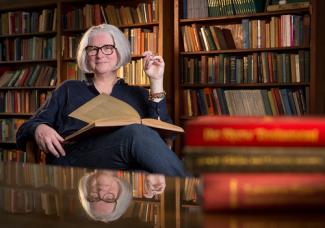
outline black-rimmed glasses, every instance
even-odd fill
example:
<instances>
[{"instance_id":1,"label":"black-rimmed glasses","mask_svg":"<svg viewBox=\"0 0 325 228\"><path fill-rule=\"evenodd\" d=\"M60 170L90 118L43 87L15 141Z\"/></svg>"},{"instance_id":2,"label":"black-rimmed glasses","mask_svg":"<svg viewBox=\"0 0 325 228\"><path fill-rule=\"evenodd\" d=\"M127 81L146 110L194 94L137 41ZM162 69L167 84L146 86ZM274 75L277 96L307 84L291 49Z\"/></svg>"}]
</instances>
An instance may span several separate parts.
<instances>
[{"instance_id":1,"label":"black-rimmed glasses","mask_svg":"<svg viewBox=\"0 0 325 228\"><path fill-rule=\"evenodd\" d=\"M107 203L117 203L117 199L114 195L114 194L107 192L109 193L104 194L103 197L99 196L101 195L97 193L96 196L88 195L86 198L88 202L92 203L96 202L103 201Z\"/></svg>"},{"instance_id":2,"label":"black-rimmed glasses","mask_svg":"<svg viewBox=\"0 0 325 228\"><path fill-rule=\"evenodd\" d=\"M113 45L104 45L100 47L94 46L88 46L85 48L86 54L90 56L94 56L98 54L99 50L101 50L103 54L107 55L111 55L113 52L115 48L115 46Z\"/></svg>"}]
</instances>

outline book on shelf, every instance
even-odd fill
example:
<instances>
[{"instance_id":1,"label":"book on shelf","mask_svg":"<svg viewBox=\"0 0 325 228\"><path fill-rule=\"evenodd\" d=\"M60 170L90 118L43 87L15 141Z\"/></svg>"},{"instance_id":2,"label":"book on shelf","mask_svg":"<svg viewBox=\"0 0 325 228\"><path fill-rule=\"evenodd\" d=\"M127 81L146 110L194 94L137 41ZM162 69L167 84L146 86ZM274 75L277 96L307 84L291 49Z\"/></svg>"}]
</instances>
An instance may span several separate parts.
<instances>
[{"instance_id":1,"label":"book on shelf","mask_svg":"<svg viewBox=\"0 0 325 228\"><path fill-rule=\"evenodd\" d=\"M132 124L141 124L152 128L158 131L161 136L165 137L175 133L182 133L185 131L180 127L157 119L147 118L141 118L139 114L135 109L125 102L111 96L101 94L92 99L71 113L70 112L69 116L80 120L88 123L86 126L66 137L64 141L72 141L89 134L97 133L103 131L107 131L115 127L120 127Z\"/></svg>"},{"instance_id":2,"label":"book on shelf","mask_svg":"<svg viewBox=\"0 0 325 228\"><path fill-rule=\"evenodd\" d=\"M246 173L257 172L325 172L325 147L225 147L203 147L185 147L184 151L184 162L187 169L195 175L202 173L213 172L242 172Z\"/></svg>"},{"instance_id":3,"label":"book on shelf","mask_svg":"<svg viewBox=\"0 0 325 228\"><path fill-rule=\"evenodd\" d=\"M195 147L236 146L240 147L244 146L279 147L321 147L325 146L325 117L318 117L276 116L272 117L268 116L201 116L194 120L187 122L186 131L186 146L194 148Z\"/></svg>"},{"instance_id":4,"label":"book on shelf","mask_svg":"<svg viewBox=\"0 0 325 228\"><path fill-rule=\"evenodd\" d=\"M298 209L304 209L302 210L325 208L325 173L292 173L250 173L246 174L242 173L222 173L204 174L202 178L203 185L202 202L203 211L214 211L223 210L227 211L236 210L248 210L271 209L275 210Z\"/></svg>"},{"instance_id":5,"label":"book on shelf","mask_svg":"<svg viewBox=\"0 0 325 228\"><path fill-rule=\"evenodd\" d=\"M275 11L288 10L292 10L308 8L310 6L310 2L308 1L303 2L303 1L301 2L295 2L283 4L275 4L269 5L266 7L266 11L269 12Z\"/></svg>"}]
</instances>

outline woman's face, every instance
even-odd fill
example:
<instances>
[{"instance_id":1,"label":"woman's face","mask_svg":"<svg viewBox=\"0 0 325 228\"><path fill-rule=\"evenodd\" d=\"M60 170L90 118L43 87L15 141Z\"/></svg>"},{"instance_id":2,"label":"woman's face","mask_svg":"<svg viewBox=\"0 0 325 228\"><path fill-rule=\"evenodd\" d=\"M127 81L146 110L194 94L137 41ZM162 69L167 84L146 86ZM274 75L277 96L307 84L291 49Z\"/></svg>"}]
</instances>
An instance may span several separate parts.
<instances>
[{"instance_id":1,"label":"woman's face","mask_svg":"<svg viewBox=\"0 0 325 228\"><path fill-rule=\"evenodd\" d=\"M114 48L115 46L113 39L110 35L104 32L98 32L90 37L89 43L87 48L86 49L88 63L91 70L97 75L105 74L114 72L115 70L114 69L117 64L118 60L117 49ZM107 53L109 54L104 54Z\"/></svg>"},{"instance_id":2,"label":"woman's face","mask_svg":"<svg viewBox=\"0 0 325 228\"><path fill-rule=\"evenodd\" d=\"M93 199L95 199L94 202L90 203L91 206L93 210L97 211L97 213L102 214L108 214L114 211L114 210L116 206L116 200L118 199L119 195L120 186L116 177L112 176L109 172L98 172L97 174L92 177L89 183L88 196Z\"/></svg>"}]
</instances>

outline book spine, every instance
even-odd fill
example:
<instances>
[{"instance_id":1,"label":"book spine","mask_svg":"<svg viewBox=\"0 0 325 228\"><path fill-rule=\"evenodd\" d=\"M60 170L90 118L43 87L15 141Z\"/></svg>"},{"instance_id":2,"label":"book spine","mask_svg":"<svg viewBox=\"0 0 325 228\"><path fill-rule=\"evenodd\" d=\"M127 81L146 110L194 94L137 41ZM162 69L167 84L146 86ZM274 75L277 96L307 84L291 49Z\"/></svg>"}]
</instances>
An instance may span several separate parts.
<instances>
[{"instance_id":1,"label":"book spine","mask_svg":"<svg viewBox=\"0 0 325 228\"><path fill-rule=\"evenodd\" d=\"M208 148L204 147L198 148L185 147L184 154L184 161L188 170L195 174L206 172L282 172L286 171L299 172L325 172L325 152L324 148L299 148L295 147L285 148L280 147L274 148L248 147L241 148L235 147L222 147Z\"/></svg>"},{"instance_id":2,"label":"book spine","mask_svg":"<svg viewBox=\"0 0 325 228\"><path fill-rule=\"evenodd\" d=\"M260 209L273 209L282 210L291 208L294 209L301 208L305 209L318 208L325 208L325 174L306 174L284 173L278 174L274 173L260 174L225 173L217 174L213 174L207 174L203 175L203 208L205 211L222 210L237 210Z\"/></svg>"},{"instance_id":3,"label":"book spine","mask_svg":"<svg viewBox=\"0 0 325 228\"><path fill-rule=\"evenodd\" d=\"M290 121L288 117L288 122L277 119L266 121L258 121L258 117L254 123L252 118L242 118L241 123L239 124L229 122L232 118L228 120L224 118L210 118L210 123L205 122L204 124L194 121L187 124L186 131L186 145L189 146L252 146L267 146L271 147L282 146L325 146L325 121L320 120L310 121L304 121L302 120Z\"/></svg>"}]
</instances>

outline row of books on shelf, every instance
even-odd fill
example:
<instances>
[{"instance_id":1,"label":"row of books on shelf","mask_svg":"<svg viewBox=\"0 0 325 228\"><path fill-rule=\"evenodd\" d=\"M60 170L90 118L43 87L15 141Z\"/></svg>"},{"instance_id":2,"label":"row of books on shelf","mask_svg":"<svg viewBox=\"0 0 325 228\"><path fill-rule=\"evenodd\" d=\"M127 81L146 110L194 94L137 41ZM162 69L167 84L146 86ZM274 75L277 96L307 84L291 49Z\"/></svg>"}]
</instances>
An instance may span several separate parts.
<instances>
[{"instance_id":1,"label":"row of books on shelf","mask_svg":"<svg viewBox=\"0 0 325 228\"><path fill-rule=\"evenodd\" d=\"M182 191L182 198L181 198L183 202L186 202L194 204L199 204L198 191L199 187L200 189L201 182L200 178L196 178L194 177L188 178L188 177L183 179L184 183Z\"/></svg>"},{"instance_id":2,"label":"row of books on shelf","mask_svg":"<svg viewBox=\"0 0 325 228\"><path fill-rule=\"evenodd\" d=\"M80 178L88 172L86 168L75 169L68 167L63 169L59 167L48 167L45 165L39 165L28 163L22 165L18 163L3 163L1 173L0 180L3 184L3 186L15 186L26 187L45 188L43 189L49 188L58 190L62 190L77 189Z\"/></svg>"},{"instance_id":3,"label":"row of books on shelf","mask_svg":"<svg viewBox=\"0 0 325 228\"><path fill-rule=\"evenodd\" d=\"M127 39L129 40L131 49L131 54L136 55L142 55L143 52L147 50L151 50L154 54L158 52L158 26L153 26L153 29L137 28L126 29L128 28L123 29L123 32Z\"/></svg>"},{"instance_id":4,"label":"row of books on shelf","mask_svg":"<svg viewBox=\"0 0 325 228\"><path fill-rule=\"evenodd\" d=\"M145 196L146 190L147 192L146 183L146 176L149 174L138 172L132 172L118 171L117 174L118 177L124 180L128 183L129 183L132 190L132 197L135 199L141 199L148 198ZM161 198L159 194L158 193L157 195L153 196L153 201L161 200L159 199Z\"/></svg>"},{"instance_id":5,"label":"row of books on shelf","mask_svg":"<svg viewBox=\"0 0 325 228\"><path fill-rule=\"evenodd\" d=\"M10 90L4 92L0 91L0 112L5 113L26 113L30 114L35 112L39 107L45 103L46 99L46 98L50 96L50 91L44 92L37 90L22 90L16 91Z\"/></svg>"},{"instance_id":6,"label":"row of books on shelf","mask_svg":"<svg viewBox=\"0 0 325 228\"><path fill-rule=\"evenodd\" d=\"M202 187L198 194L202 200L203 209L208 211L219 210L228 211L268 209L285 210L292 209L296 210L319 209L325 207L325 177L324 173L325 157L325 119L321 117L280 117L218 116L204 116L187 122L184 155L186 166L196 175L201 175Z\"/></svg>"},{"instance_id":7,"label":"row of books on shelf","mask_svg":"<svg viewBox=\"0 0 325 228\"><path fill-rule=\"evenodd\" d=\"M120 78L124 79L125 82L131 85L140 85L145 86L149 85L149 80L145 73L143 69L143 60L142 58L137 60L133 60L129 63L122 67L117 70L117 76ZM67 79L76 80L87 80L87 75L79 69L76 63L72 62L67 62L65 65L65 70L67 73Z\"/></svg>"},{"instance_id":8,"label":"row of books on shelf","mask_svg":"<svg viewBox=\"0 0 325 228\"><path fill-rule=\"evenodd\" d=\"M72 62L66 62L63 67L64 67L64 71L66 72L67 80L86 80L86 76L84 72L80 70L80 69L77 64L78 63Z\"/></svg>"},{"instance_id":9,"label":"row of books on shelf","mask_svg":"<svg viewBox=\"0 0 325 228\"><path fill-rule=\"evenodd\" d=\"M95 4L87 4L83 7L70 9L68 6L67 12L63 14L63 29L84 29L94 25L100 24L105 22L111 24L118 26L124 26L142 23L150 23L158 21L159 4L158 0L148 0L148 1L139 3L136 5L131 6L121 5L113 5L109 4L105 5Z\"/></svg>"},{"instance_id":10,"label":"row of books on shelf","mask_svg":"<svg viewBox=\"0 0 325 228\"><path fill-rule=\"evenodd\" d=\"M27 120L24 119L8 118L6 119L0 119L0 131L1 133L0 142L14 143L16 140L16 132L21 125Z\"/></svg>"},{"instance_id":11,"label":"row of books on shelf","mask_svg":"<svg viewBox=\"0 0 325 228\"><path fill-rule=\"evenodd\" d=\"M80 36L61 36L61 56L64 58L75 58L76 56L77 49L81 38Z\"/></svg>"},{"instance_id":12,"label":"row of books on shelf","mask_svg":"<svg viewBox=\"0 0 325 228\"><path fill-rule=\"evenodd\" d=\"M21 189L15 189L3 187L0 187L0 197L1 201L0 208L5 211L9 213L35 213L55 216L59 216L60 209L59 200L59 195L52 192L46 192L28 191Z\"/></svg>"},{"instance_id":13,"label":"row of books on shelf","mask_svg":"<svg viewBox=\"0 0 325 228\"><path fill-rule=\"evenodd\" d=\"M144 201L145 202L136 201L132 201L129 206L122 218L139 218L139 220L154 225L154 227L159 227L161 223L160 218L161 210L162 210L160 206L156 203L152 202L148 202Z\"/></svg>"},{"instance_id":14,"label":"row of books on shelf","mask_svg":"<svg viewBox=\"0 0 325 228\"><path fill-rule=\"evenodd\" d=\"M34 11L34 10L30 12L26 11L13 11L5 12L1 13L0 22L0 30L1 34L0 35L23 34L41 32L51 31L55 31L56 29L57 12L56 8L52 9L43 9L38 11Z\"/></svg>"},{"instance_id":15,"label":"row of books on shelf","mask_svg":"<svg viewBox=\"0 0 325 228\"><path fill-rule=\"evenodd\" d=\"M140 55L146 50L150 50L154 53L158 53L158 26L154 26L151 28L124 28L123 31L124 34L129 41L130 42L131 54L136 55ZM81 37L75 36L61 36L62 46L61 53L64 58L76 58L76 51Z\"/></svg>"},{"instance_id":16,"label":"row of books on shelf","mask_svg":"<svg viewBox=\"0 0 325 228\"><path fill-rule=\"evenodd\" d=\"M74 215L81 213L80 209L79 198L73 193L78 187L80 178L92 171L85 168L79 169L68 167L65 168L52 166L38 165L27 163L23 165L16 163L7 162L2 164L0 172L0 181L2 186L0 189L0 199L6 199L1 201L0 207L10 213L38 213L55 216ZM145 173L136 173L117 171L117 176L129 183L132 190L132 195L134 199L126 212L123 216L128 217L137 217L145 221L155 223L159 223L160 207L160 197L156 196L154 200L141 200L144 198L143 194L145 182Z\"/></svg>"},{"instance_id":17,"label":"row of books on shelf","mask_svg":"<svg viewBox=\"0 0 325 228\"><path fill-rule=\"evenodd\" d=\"M196 23L189 25L182 26L181 29L185 52L206 51L232 49L266 48L290 47L309 46L310 34L310 16L306 14L304 15L289 15L273 16L268 19L242 19L241 23L222 26L206 25L201 25Z\"/></svg>"},{"instance_id":18,"label":"row of books on shelf","mask_svg":"<svg viewBox=\"0 0 325 228\"><path fill-rule=\"evenodd\" d=\"M0 197L1 201L0 208L9 213L34 213L57 217L66 216L72 216L83 217L83 212L81 211L79 199L76 195L68 196L63 195L64 201L62 202L61 196L57 192L49 190L47 191L35 191L2 187L0 189ZM137 218L141 221L157 225L160 225L160 218L161 208L157 203L151 202L132 201L122 218Z\"/></svg>"},{"instance_id":19,"label":"row of books on shelf","mask_svg":"<svg viewBox=\"0 0 325 228\"><path fill-rule=\"evenodd\" d=\"M0 61L10 61L31 60L52 60L56 59L56 37L48 38L36 37L28 38L24 38L16 37L18 38L11 39L7 38L2 40L0 43Z\"/></svg>"},{"instance_id":20,"label":"row of books on shelf","mask_svg":"<svg viewBox=\"0 0 325 228\"><path fill-rule=\"evenodd\" d=\"M263 12L265 6L266 0L183 0L183 18L202 18L206 17L225 16L245 14Z\"/></svg>"},{"instance_id":21,"label":"row of books on shelf","mask_svg":"<svg viewBox=\"0 0 325 228\"><path fill-rule=\"evenodd\" d=\"M0 87L22 87L45 86L55 86L57 82L57 69L51 66L45 65L41 65L37 64L37 65L29 67L19 69L15 70L10 69L2 68L3 73L0 76Z\"/></svg>"},{"instance_id":22,"label":"row of books on shelf","mask_svg":"<svg viewBox=\"0 0 325 228\"><path fill-rule=\"evenodd\" d=\"M25 152L17 149L8 149L0 148L0 161L3 162L11 161L16 162L26 162L27 160L27 156Z\"/></svg>"},{"instance_id":23,"label":"row of books on shelf","mask_svg":"<svg viewBox=\"0 0 325 228\"><path fill-rule=\"evenodd\" d=\"M187 89L183 90L183 105L184 115L187 117L203 115L247 115L252 116L256 115L258 116L267 115L271 116L286 115L293 115L302 116L307 114L309 109L306 102L306 94L304 89L282 89L278 88L264 89L232 90L226 90L219 88L204 88L202 89Z\"/></svg>"},{"instance_id":24,"label":"row of books on shelf","mask_svg":"<svg viewBox=\"0 0 325 228\"><path fill-rule=\"evenodd\" d=\"M127 64L123 67L119 68L117 72L118 77L122 78L124 79L126 83L133 85L149 85L149 79L146 75L143 69L144 69L144 62L142 57L141 59L133 60L128 64Z\"/></svg>"},{"instance_id":25,"label":"row of books on shelf","mask_svg":"<svg viewBox=\"0 0 325 228\"><path fill-rule=\"evenodd\" d=\"M267 52L263 52L244 55L243 54L237 55L221 54L213 56L202 55L199 57L181 57L181 63L182 83L187 84L233 84L266 83L297 83L304 82L309 83L310 77L310 52L301 50L300 51L289 53Z\"/></svg>"}]
</instances>

